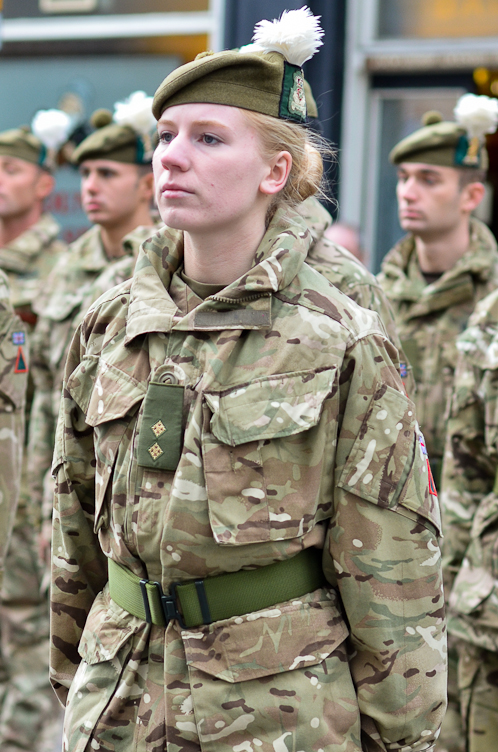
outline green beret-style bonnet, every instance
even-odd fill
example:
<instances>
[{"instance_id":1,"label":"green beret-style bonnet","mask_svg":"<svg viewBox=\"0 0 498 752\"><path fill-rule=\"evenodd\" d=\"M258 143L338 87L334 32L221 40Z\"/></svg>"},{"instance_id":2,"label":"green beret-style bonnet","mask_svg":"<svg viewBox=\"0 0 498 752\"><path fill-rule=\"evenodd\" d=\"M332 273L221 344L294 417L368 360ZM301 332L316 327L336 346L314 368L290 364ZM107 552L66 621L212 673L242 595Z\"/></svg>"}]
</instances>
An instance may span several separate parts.
<instances>
[{"instance_id":1,"label":"green beret-style bonnet","mask_svg":"<svg viewBox=\"0 0 498 752\"><path fill-rule=\"evenodd\" d=\"M485 134L494 132L498 124L498 101L489 97L466 94L459 99L454 110L456 121L444 121L440 113L433 111L426 113L423 118L423 127L401 140L392 150L389 156L391 162L396 165L405 162L417 162L440 166L462 168L487 169L488 159L485 143Z\"/></svg>"},{"instance_id":2,"label":"green beret-style bonnet","mask_svg":"<svg viewBox=\"0 0 498 752\"><path fill-rule=\"evenodd\" d=\"M53 170L56 165L56 157L59 150L67 140L73 127L72 118L64 111L55 109L38 111L34 116L31 127L25 126L0 133L0 155L15 157L39 166L49 171Z\"/></svg>"},{"instance_id":3,"label":"green beret-style bonnet","mask_svg":"<svg viewBox=\"0 0 498 752\"><path fill-rule=\"evenodd\" d=\"M73 152L71 161L78 165L88 159L107 159L121 163L134 164L150 164L152 157L152 143L151 134L155 127L155 120L151 113L152 97L147 97L144 91L136 91L128 99L122 102L118 102L114 105L115 111L113 116L108 110L98 110L92 114L91 123L97 129L83 140Z\"/></svg>"},{"instance_id":4,"label":"green beret-style bonnet","mask_svg":"<svg viewBox=\"0 0 498 752\"><path fill-rule=\"evenodd\" d=\"M319 25L319 17L314 17L309 9L305 6L298 10L283 12L279 20L259 22L256 26L252 44L236 50L201 54L195 60L180 67L167 76L155 93L152 110L157 121L167 107L189 103L207 103L233 106L275 117L302 123L306 121L306 104L302 66L306 60L311 58L322 44L323 32Z\"/></svg>"}]
</instances>

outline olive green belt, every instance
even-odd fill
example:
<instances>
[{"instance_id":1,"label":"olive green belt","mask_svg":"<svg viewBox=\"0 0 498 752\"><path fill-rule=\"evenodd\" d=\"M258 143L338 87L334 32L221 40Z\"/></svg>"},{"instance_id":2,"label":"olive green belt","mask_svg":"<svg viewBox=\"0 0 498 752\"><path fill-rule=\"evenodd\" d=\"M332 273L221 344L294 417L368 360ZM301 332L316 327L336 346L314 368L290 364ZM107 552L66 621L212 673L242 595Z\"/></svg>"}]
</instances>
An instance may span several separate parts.
<instances>
[{"instance_id":1,"label":"olive green belt","mask_svg":"<svg viewBox=\"0 0 498 752\"><path fill-rule=\"evenodd\" d=\"M176 619L182 627L193 627L267 608L279 603L298 598L326 584L321 563L322 551L315 548L307 548L292 558L252 570L242 570L171 586L169 596L164 593L160 583L142 579L109 558L109 592L112 599L122 608L138 618L158 626L166 626L170 620Z\"/></svg>"}]
</instances>

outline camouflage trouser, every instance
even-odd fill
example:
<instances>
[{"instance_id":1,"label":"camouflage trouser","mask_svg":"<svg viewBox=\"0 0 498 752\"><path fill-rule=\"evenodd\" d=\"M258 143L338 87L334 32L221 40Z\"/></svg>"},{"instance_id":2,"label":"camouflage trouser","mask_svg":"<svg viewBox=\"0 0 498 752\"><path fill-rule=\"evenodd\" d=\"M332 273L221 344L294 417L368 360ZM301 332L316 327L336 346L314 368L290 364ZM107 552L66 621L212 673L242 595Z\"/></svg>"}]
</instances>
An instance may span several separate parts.
<instances>
[{"instance_id":1,"label":"camouflage trouser","mask_svg":"<svg viewBox=\"0 0 498 752\"><path fill-rule=\"evenodd\" d=\"M62 712L49 682L48 674L49 652L49 609L47 588L42 589L43 569L39 563L36 547L37 533L33 524L26 524L26 517L22 508L17 518L7 556L0 614L1 651L0 656L0 694L2 701L0 720L0 752L12 752L22 750L29 752L52 752L60 748L61 718Z\"/></svg>"},{"instance_id":2,"label":"camouflage trouser","mask_svg":"<svg viewBox=\"0 0 498 752\"><path fill-rule=\"evenodd\" d=\"M468 643L459 643L458 681L460 693L462 715L465 728L466 746L467 752L496 752L498 745L498 654L474 646Z\"/></svg>"},{"instance_id":3,"label":"camouflage trouser","mask_svg":"<svg viewBox=\"0 0 498 752\"><path fill-rule=\"evenodd\" d=\"M457 673L458 659L457 645L459 641L453 635L448 635L448 705L441 729L441 733L435 747L435 752L465 752L465 741L460 706L460 700L458 686L458 677Z\"/></svg>"}]
</instances>

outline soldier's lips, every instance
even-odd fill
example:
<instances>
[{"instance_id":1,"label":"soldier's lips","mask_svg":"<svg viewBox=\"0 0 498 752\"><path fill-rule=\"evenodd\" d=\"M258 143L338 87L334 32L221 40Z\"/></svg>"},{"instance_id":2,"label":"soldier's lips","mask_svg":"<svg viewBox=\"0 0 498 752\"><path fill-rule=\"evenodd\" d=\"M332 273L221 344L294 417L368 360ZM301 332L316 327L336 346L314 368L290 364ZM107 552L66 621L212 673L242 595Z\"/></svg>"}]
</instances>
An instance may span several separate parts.
<instances>
[{"instance_id":1,"label":"soldier's lips","mask_svg":"<svg viewBox=\"0 0 498 752\"><path fill-rule=\"evenodd\" d=\"M83 208L86 212L97 211L102 209L102 205L98 204L99 203L91 202L93 203L84 204Z\"/></svg>"},{"instance_id":2,"label":"soldier's lips","mask_svg":"<svg viewBox=\"0 0 498 752\"><path fill-rule=\"evenodd\" d=\"M161 189L161 193L164 197L168 198L181 197L187 195L191 195L193 192L183 187L176 184L165 184Z\"/></svg>"},{"instance_id":3,"label":"soldier's lips","mask_svg":"<svg viewBox=\"0 0 498 752\"><path fill-rule=\"evenodd\" d=\"M420 212L414 211L402 211L404 212L400 212L400 215L401 219L422 219L424 215Z\"/></svg>"}]
</instances>

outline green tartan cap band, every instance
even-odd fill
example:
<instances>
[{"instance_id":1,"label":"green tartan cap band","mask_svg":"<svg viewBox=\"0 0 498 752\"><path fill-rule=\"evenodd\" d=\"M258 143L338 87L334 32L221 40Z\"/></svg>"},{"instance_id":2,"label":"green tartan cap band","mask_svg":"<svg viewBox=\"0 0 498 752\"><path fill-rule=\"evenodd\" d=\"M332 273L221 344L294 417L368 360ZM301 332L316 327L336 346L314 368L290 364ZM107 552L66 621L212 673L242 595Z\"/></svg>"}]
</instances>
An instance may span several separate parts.
<instances>
[{"instance_id":1,"label":"green tartan cap band","mask_svg":"<svg viewBox=\"0 0 498 752\"><path fill-rule=\"evenodd\" d=\"M180 67L167 76L157 90L153 102L153 113L158 121L166 107L189 103L208 103L232 106L304 124L306 120L306 103L303 72L300 67L287 62L281 53L275 52L239 52L231 50L218 53L204 53L193 61Z\"/></svg>"}]
</instances>

